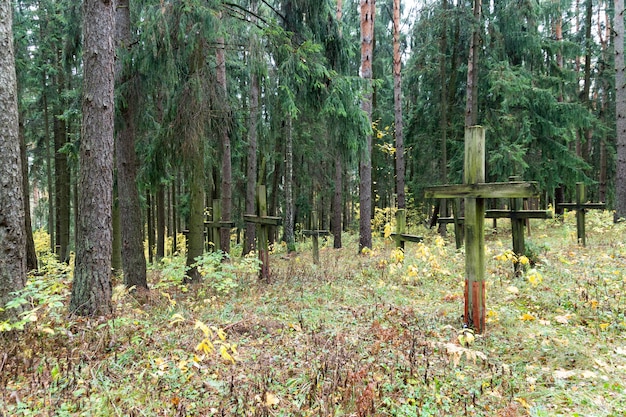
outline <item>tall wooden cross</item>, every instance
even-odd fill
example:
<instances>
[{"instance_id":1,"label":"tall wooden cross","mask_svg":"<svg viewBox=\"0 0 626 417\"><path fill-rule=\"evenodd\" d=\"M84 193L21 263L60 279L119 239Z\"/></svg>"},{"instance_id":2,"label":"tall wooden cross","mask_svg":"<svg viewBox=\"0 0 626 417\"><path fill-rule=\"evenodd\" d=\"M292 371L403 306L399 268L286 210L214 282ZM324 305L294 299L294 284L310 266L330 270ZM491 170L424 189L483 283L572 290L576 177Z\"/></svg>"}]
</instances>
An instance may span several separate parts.
<instances>
[{"instance_id":1,"label":"tall wooden cross","mask_svg":"<svg viewBox=\"0 0 626 417\"><path fill-rule=\"evenodd\" d=\"M603 209L606 207L605 203L598 203L586 202L586 195L585 184L579 181L576 185L576 201L573 203L559 203L558 206L562 208L566 208L576 210L577 232L578 243L585 247L586 244L585 219L586 209Z\"/></svg>"},{"instance_id":2,"label":"tall wooden cross","mask_svg":"<svg viewBox=\"0 0 626 417\"><path fill-rule=\"evenodd\" d=\"M269 230L270 226L279 226L282 222L282 217L270 216L267 215L267 198L265 185L258 185L257 190L257 215L244 214L244 221L256 224L256 235L258 256L261 263L261 267L259 274L259 279L268 279L270 275L269 262Z\"/></svg>"},{"instance_id":3,"label":"tall wooden cross","mask_svg":"<svg viewBox=\"0 0 626 417\"><path fill-rule=\"evenodd\" d=\"M318 215L316 210L312 210L311 214L310 223L310 230L303 230L302 232L304 236L312 236L313 261L314 264L319 265L319 236L327 236L329 233L329 231L320 229L319 226Z\"/></svg>"},{"instance_id":4,"label":"tall wooden cross","mask_svg":"<svg viewBox=\"0 0 626 417\"><path fill-rule=\"evenodd\" d=\"M231 229L234 225L234 222L230 221L221 221L221 203L219 199L214 199L212 205L212 210L211 219L204 222L206 231L208 231L207 236L207 245L209 251L214 252L222 250L221 245L220 229L225 228Z\"/></svg>"},{"instance_id":5,"label":"tall wooden cross","mask_svg":"<svg viewBox=\"0 0 626 417\"><path fill-rule=\"evenodd\" d=\"M531 197L540 193L536 182L485 183L485 129L480 126L474 126L465 129L464 185L447 185L427 188L424 195L428 198L452 198L465 197L465 251L466 255L465 268L465 304L464 319L467 326L472 328L479 333L484 332L486 315L485 304L485 284L484 275L485 271L484 234L485 198L502 198Z\"/></svg>"}]
</instances>

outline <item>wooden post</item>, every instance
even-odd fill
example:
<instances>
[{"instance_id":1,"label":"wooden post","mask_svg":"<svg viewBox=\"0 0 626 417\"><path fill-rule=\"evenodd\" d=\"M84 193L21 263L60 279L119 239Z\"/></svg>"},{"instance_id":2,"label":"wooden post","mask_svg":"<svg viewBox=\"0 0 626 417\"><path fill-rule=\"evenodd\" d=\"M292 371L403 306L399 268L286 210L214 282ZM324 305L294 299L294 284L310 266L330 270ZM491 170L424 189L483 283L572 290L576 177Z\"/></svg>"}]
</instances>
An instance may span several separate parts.
<instances>
[{"instance_id":1,"label":"wooden post","mask_svg":"<svg viewBox=\"0 0 626 417\"><path fill-rule=\"evenodd\" d=\"M560 203L557 207L572 209L576 210L577 234L578 243L585 247L586 245L585 215L587 209L603 209L606 207L605 203L596 203L586 202L586 191L584 183L578 182L576 185L576 199L575 203Z\"/></svg>"},{"instance_id":2,"label":"wooden post","mask_svg":"<svg viewBox=\"0 0 626 417\"><path fill-rule=\"evenodd\" d=\"M485 326L485 317L484 246L484 226L485 202L484 198L475 198L465 197L465 220L464 224L465 232L466 268L465 299L465 319L467 323L472 325L477 332L482 333ZM464 184L470 184L485 183L485 130L481 127L474 126L465 130Z\"/></svg>"},{"instance_id":3,"label":"wooden post","mask_svg":"<svg viewBox=\"0 0 626 417\"><path fill-rule=\"evenodd\" d=\"M258 254L261 265L259 276L260 279L268 279L270 275L269 262L269 226L279 226L283 220L279 217L267 215L267 198L265 185L258 185L257 190L257 215L244 215L244 221L256 224L256 241Z\"/></svg>"},{"instance_id":4,"label":"wooden post","mask_svg":"<svg viewBox=\"0 0 626 417\"><path fill-rule=\"evenodd\" d=\"M485 319L484 240L485 198L502 198L529 197L538 194L537 183L529 182L497 183L484 183L485 177L485 129L479 125L465 129L465 144L464 185L448 185L426 188L424 197L431 198L450 198L465 197L465 217L464 221L466 257L465 276L465 323L481 334L485 327Z\"/></svg>"},{"instance_id":5,"label":"wooden post","mask_svg":"<svg viewBox=\"0 0 626 417\"><path fill-rule=\"evenodd\" d=\"M319 236L324 236L329 235L329 231L319 229L319 223L317 211L313 210L311 213L310 224L310 229L302 231L303 235L312 237L313 255L313 260L314 264L319 265Z\"/></svg>"},{"instance_id":6,"label":"wooden post","mask_svg":"<svg viewBox=\"0 0 626 417\"><path fill-rule=\"evenodd\" d=\"M391 234L391 238L394 240L396 248L404 250L405 242L416 242L414 243L422 242L423 238L421 236L411 235L406 233L406 209L398 209L395 214L396 222L396 232Z\"/></svg>"}]
</instances>

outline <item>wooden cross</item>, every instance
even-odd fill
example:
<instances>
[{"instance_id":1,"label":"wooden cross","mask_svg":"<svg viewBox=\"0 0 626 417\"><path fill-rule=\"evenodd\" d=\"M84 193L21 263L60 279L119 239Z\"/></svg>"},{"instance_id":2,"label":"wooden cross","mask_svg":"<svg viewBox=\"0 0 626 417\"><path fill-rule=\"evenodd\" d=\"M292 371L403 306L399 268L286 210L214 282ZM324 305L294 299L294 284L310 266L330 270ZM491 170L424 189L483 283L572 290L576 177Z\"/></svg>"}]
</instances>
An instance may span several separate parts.
<instances>
[{"instance_id":1,"label":"wooden cross","mask_svg":"<svg viewBox=\"0 0 626 417\"><path fill-rule=\"evenodd\" d=\"M406 242L416 242L414 243L422 242L423 238L419 236L407 234L405 233L406 229L406 209L398 209L395 214L396 222L396 232L391 234L391 236L395 242L396 247L403 250Z\"/></svg>"},{"instance_id":2,"label":"wooden cross","mask_svg":"<svg viewBox=\"0 0 626 417\"><path fill-rule=\"evenodd\" d=\"M261 262L261 268L259 274L259 279L268 279L270 275L269 262L269 228L272 226L279 226L282 222L282 217L270 216L267 215L267 198L265 185L258 185L257 190L257 215L244 214L244 218L245 222L256 224L256 240L258 255Z\"/></svg>"},{"instance_id":3,"label":"wooden cross","mask_svg":"<svg viewBox=\"0 0 626 417\"><path fill-rule=\"evenodd\" d=\"M604 203L598 203L586 202L586 195L585 184L581 182L576 182L576 199L575 203L559 203L558 206L562 208L566 208L576 210L577 235L578 243L585 247L586 244L585 219L586 209L604 209L607 205Z\"/></svg>"},{"instance_id":4,"label":"wooden cross","mask_svg":"<svg viewBox=\"0 0 626 417\"><path fill-rule=\"evenodd\" d=\"M220 200L213 200L212 209L211 220L203 222L207 231L207 242L209 247L209 251L217 251L221 250L221 243L220 230L223 228L231 228L234 226L234 222L230 221L221 221L221 204Z\"/></svg>"},{"instance_id":5,"label":"wooden cross","mask_svg":"<svg viewBox=\"0 0 626 417\"><path fill-rule=\"evenodd\" d=\"M425 190L425 198L452 198L465 197L465 251L466 255L465 270L465 310L464 319L467 326L473 328L477 333L482 333L485 328L485 287L484 274L485 270L484 235L485 198L504 198L531 197L540 193L536 182L490 183L484 183L485 177L485 130L480 125L466 128L465 135L464 184L430 187Z\"/></svg>"},{"instance_id":6,"label":"wooden cross","mask_svg":"<svg viewBox=\"0 0 626 417\"><path fill-rule=\"evenodd\" d=\"M317 211L313 210L311 213L311 217L310 221L311 225L311 229L302 231L303 235L312 237L313 255L313 260L314 264L319 265L319 236L325 236L329 235L329 230L324 230L318 229L319 227Z\"/></svg>"}]
</instances>

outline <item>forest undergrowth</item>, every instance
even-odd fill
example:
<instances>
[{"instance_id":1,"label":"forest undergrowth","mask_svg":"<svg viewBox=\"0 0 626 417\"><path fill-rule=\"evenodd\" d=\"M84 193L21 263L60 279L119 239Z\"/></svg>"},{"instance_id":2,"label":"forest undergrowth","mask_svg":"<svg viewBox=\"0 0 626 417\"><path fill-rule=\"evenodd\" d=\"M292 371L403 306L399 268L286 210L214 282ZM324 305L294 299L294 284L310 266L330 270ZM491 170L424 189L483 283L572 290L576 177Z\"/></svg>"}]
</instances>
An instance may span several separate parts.
<instances>
[{"instance_id":1,"label":"forest undergrowth","mask_svg":"<svg viewBox=\"0 0 626 417\"><path fill-rule=\"evenodd\" d=\"M427 229L413 230L425 236L422 244L407 243L405 252L395 250L391 240L377 237L373 249L357 255L357 236L345 236L343 249L333 249L331 240L322 245L319 266L311 262L311 242L300 242L296 256L286 256L284 246L277 245L271 257L271 281L259 282L256 259L235 257L222 265L215 254L202 258L203 283L183 286L184 257L168 257L150 269L150 292L127 291L117 279L114 285L115 314L111 317L87 318L67 316L72 270L41 252L41 274L31 277L28 285L7 307L20 312L19 320L0 322L0 416L570 416L626 416L626 225L613 225L611 212L587 215L587 248L576 243L575 217L569 212L564 218L532 222L531 237L527 237L528 257L517 259L511 252L510 223L500 220L496 230L486 221L487 332L479 336L463 330L464 254L455 248L453 232L444 238ZM514 261L522 265L519 277L514 272Z\"/></svg>"}]
</instances>

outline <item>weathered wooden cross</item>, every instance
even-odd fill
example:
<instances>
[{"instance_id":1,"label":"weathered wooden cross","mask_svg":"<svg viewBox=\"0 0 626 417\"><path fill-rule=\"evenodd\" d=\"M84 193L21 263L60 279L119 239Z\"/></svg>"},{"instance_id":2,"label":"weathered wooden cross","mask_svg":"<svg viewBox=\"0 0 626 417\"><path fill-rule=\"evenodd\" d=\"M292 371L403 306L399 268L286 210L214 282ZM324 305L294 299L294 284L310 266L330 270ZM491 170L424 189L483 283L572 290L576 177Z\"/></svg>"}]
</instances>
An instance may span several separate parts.
<instances>
[{"instance_id":1,"label":"weathered wooden cross","mask_svg":"<svg viewBox=\"0 0 626 417\"><path fill-rule=\"evenodd\" d=\"M221 250L221 243L220 230L223 228L233 228L234 222L230 221L221 221L221 200L215 199L212 204L211 220L203 222L207 231L208 251L217 251Z\"/></svg>"},{"instance_id":2,"label":"weathered wooden cross","mask_svg":"<svg viewBox=\"0 0 626 417\"><path fill-rule=\"evenodd\" d=\"M302 230L303 235L312 237L313 255L313 260L314 264L319 265L319 236L325 236L329 235L329 231L319 229L319 225L317 211L313 210L311 213L310 224L310 230Z\"/></svg>"},{"instance_id":3,"label":"weathered wooden cross","mask_svg":"<svg viewBox=\"0 0 626 417\"><path fill-rule=\"evenodd\" d=\"M270 216L267 215L267 198L265 185L258 185L257 190L257 215L244 214L244 218L245 222L256 224L256 242L259 259L261 262L261 268L259 274L259 279L268 279L270 275L269 262L269 228L272 226L279 226L282 222L282 217Z\"/></svg>"},{"instance_id":4,"label":"weathered wooden cross","mask_svg":"<svg viewBox=\"0 0 626 417\"><path fill-rule=\"evenodd\" d=\"M585 247L586 244L585 219L586 209L604 209L607 205L604 203L598 203L586 202L586 195L585 184L581 182L576 182L576 201L573 203L559 203L558 206L564 208L576 210L577 235L578 243Z\"/></svg>"},{"instance_id":5,"label":"weathered wooden cross","mask_svg":"<svg viewBox=\"0 0 626 417\"><path fill-rule=\"evenodd\" d=\"M406 209L398 209L395 214L396 222L396 232L391 234L392 239L395 241L396 248L404 249L405 242L413 242L417 243L422 241L424 239L422 237L405 233L406 229Z\"/></svg>"},{"instance_id":6,"label":"weathered wooden cross","mask_svg":"<svg viewBox=\"0 0 626 417\"><path fill-rule=\"evenodd\" d=\"M529 197L540 194L536 182L490 183L485 183L485 129L480 126L474 126L465 129L464 185L447 185L427 188L424 195L428 198L452 198L465 197L465 251L466 255L465 270L465 302L464 319L466 324L477 332L482 333L485 328L485 282L484 278L485 266L484 227L485 205L485 198L504 198Z\"/></svg>"}]
</instances>

